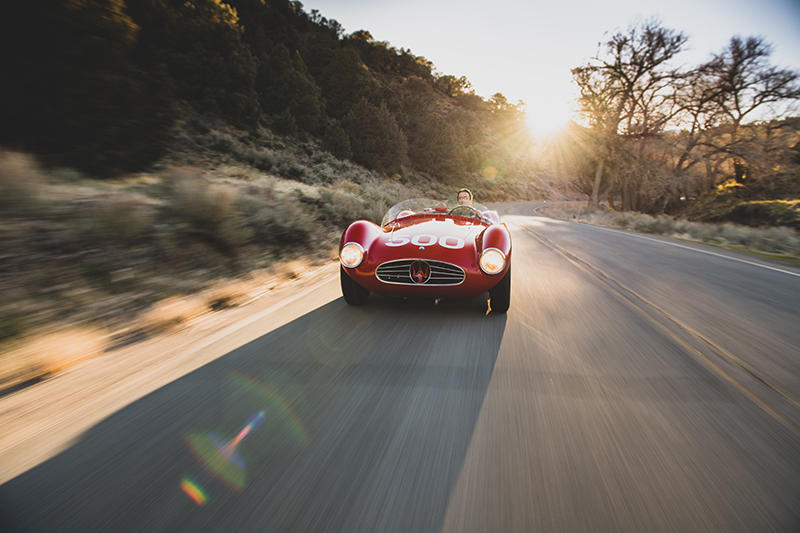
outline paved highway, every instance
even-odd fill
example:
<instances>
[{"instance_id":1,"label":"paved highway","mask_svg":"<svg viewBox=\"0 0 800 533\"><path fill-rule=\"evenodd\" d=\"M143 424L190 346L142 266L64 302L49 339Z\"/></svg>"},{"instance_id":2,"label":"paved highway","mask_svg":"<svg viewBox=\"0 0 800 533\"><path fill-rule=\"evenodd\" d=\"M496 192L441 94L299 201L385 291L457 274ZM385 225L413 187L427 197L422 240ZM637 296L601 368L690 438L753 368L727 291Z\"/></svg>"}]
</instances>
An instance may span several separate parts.
<instances>
[{"instance_id":1,"label":"paved highway","mask_svg":"<svg viewBox=\"0 0 800 533\"><path fill-rule=\"evenodd\" d=\"M487 313L485 300L417 302L374 297L361 309L346 306L334 275L290 304L297 317L274 329L263 319L264 334L110 414L64 445L64 450L0 485L0 527L5 531L449 531L799 531L800 522L800 270L713 248L536 217L531 205L519 204L505 209L514 240L511 308L506 316Z\"/></svg>"}]
</instances>

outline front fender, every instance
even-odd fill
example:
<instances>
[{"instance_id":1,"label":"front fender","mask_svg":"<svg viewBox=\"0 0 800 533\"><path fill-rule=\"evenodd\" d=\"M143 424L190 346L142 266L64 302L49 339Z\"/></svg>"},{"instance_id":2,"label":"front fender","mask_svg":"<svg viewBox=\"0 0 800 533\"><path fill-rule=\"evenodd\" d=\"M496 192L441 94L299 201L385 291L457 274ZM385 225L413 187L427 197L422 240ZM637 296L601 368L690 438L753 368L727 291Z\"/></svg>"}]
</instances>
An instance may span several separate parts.
<instances>
[{"instance_id":1,"label":"front fender","mask_svg":"<svg viewBox=\"0 0 800 533\"><path fill-rule=\"evenodd\" d=\"M478 236L476 240L476 250L479 256L485 249L492 248L498 249L508 258L511 253L511 238L509 230L504 223L499 224L494 224L488 227L482 232Z\"/></svg>"},{"instance_id":2,"label":"front fender","mask_svg":"<svg viewBox=\"0 0 800 533\"><path fill-rule=\"evenodd\" d=\"M381 228L372 222L365 220L359 220L350 224L345 230L340 241L339 250L345 244L349 242L355 242L361 245L364 249L368 251L373 243L382 233Z\"/></svg>"}]
</instances>

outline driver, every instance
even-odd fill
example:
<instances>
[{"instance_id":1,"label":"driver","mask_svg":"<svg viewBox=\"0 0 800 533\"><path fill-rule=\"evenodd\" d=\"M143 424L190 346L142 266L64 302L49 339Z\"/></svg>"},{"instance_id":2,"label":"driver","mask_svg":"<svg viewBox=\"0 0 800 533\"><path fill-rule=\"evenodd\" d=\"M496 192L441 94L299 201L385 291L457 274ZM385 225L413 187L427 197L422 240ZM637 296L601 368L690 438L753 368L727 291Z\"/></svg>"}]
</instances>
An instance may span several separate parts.
<instances>
[{"instance_id":1,"label":"driver","mask_svg":"<svg viewBox=\"0 0 800 533\"><path fill-rule=\"evenodd\" d=\"M463 205L472 207L473 203L473 193L467 188L465 187L458 190L457 197L457 201L458 205Z\"/></svg>"}]
</instances>

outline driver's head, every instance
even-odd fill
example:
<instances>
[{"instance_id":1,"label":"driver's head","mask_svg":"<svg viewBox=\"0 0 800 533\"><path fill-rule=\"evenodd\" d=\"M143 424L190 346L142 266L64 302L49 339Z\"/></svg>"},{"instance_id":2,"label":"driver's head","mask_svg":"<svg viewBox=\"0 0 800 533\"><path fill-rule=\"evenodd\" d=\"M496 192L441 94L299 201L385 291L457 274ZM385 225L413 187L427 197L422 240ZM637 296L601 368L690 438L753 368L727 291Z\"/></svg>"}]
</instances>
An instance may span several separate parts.
<instances>
[{"instance_id":1,"label":"driver's head","mask_svg":"<svg viewBox=\"0 0 800 533\"><path fill-rule=\"evenodd\" d=\"M473 202L473 195L471 191L467 188L460 188L457 194L457 199L458 205L472 206Z\"/></svg>"}]
</instances>

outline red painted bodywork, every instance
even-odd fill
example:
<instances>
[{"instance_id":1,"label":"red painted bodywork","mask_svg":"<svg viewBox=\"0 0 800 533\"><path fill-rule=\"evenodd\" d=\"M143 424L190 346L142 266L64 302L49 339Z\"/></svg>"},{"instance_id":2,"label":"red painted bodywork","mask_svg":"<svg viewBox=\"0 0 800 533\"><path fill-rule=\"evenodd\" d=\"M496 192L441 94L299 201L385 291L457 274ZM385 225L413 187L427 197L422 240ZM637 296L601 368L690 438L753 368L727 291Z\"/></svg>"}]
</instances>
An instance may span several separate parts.
<instances>
[{"instance_id":1,"label":"red painted bodywork","mask_svg":"<svg viewBox=\"0 0 800 533\"><path fill-rule=\"evenodd\" d=\"M510 267L511 255L511 241L510 234L505 224L491 224L468 217L448 215L444 213L426 213L411 215L396 219L382 227L364 220L354 222L344 231L339 248L352 241L361 245L366 252L363 262L357 267L344 269L347 274L361 286L375 293L415 296L468 297L488 291L501 280ZM378 279L375 274L377 267L385 262L400 259L414 259L443 261L460 266L465 272L465 279L461 284L448 286L434 285L402 285L386 283ZM485 274L478 265L480 253L487 248L496 248L505 254L507 259L504 269L496 275ZM451 237L446 243L453 247L457 243L456 239L463 239L464 245L458 249L452 249L438 244L441 237ZM387 242L401 242L407 239L408 243L398 246L387 246ZM417 244L412 244L411 238L425 235L417 240ZM435 241L428 236L435 236Z\"/></svg>"}]
</instances>

